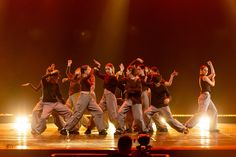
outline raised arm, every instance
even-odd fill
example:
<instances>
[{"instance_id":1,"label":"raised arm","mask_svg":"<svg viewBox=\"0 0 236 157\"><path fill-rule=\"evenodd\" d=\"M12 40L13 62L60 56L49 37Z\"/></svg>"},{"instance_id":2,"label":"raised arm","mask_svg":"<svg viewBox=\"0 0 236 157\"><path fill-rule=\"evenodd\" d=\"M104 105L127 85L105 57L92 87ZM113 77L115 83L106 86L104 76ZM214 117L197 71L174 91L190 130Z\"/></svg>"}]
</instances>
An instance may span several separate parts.
<instances>
[{"instance_id":1,"label":"raised arm","mask_svg":"<svg viewBox=\"0 0 236 157\"><path fill-rule=\"evenodd\" d=\"M93 59L94 62L99 69L101 68L101 66L100 62L96 61L98 60Z\"/></svg>"},{"instance_id":2,"label":"raised arm","mask_svg":"<svg viewBox=\"0 0 236 157\"><path fill-rule=\"evenodd\" d=\"M122 62L119 66L120 70L116 73L117 80L120 76L123 76L124 68L124 66Z\"/></svg>"},{"instance_id":3,"label":"raised arm","mask_svg":"<svg viewBox=\"0 0 236 157\"><path fill-rule=\"evenodd\" d=\"M203 79L202 77L203 81L204 81L208 82L213 88L215 85L215 74L210 74L212 75L210 80L209 76L203 76Z\"/></svg>"},{"instance_id":4,"label":"raised arm","mask_svg":"<svg viewBox=\"0 0 236 157\"><path fill-rule=\"evenodd\" d=\"M67 66L66 73L67 77L70 78L72 74L71 75L70 69L71 71L72 60L68 60L67 62Z\"/></svg>"},{"instance_id":5,"label":"raised arm","mask_svg":"<svg viewBox=\"0 0 236 157\"><path fill-rule=\"evenodd\" d=\"M213 65L211 61L208 61L207 64L209 65L211 73L210 74L209 76L208 74L209 79L213 79L211 78L215 77L216 73L215 75L215 70Z\"/></svg>"},{"instance_id":6,"label":"raised arm","mask_svg":"<svg viewBox=\"0 0 236 157\"><path fill-rule=\"evenodd\" d=\"M48 73L44 75L41 79L44 80L50 76L57 74L59 74L59 70L53 70L53 71Z\"/></svg>"},{"instance_id":7,"label":"raised arm","mask_svg":"<svg viewBox=\"0 0 236 157\"><path fill-rule=\"evenodd\" d=\"M137 63L138 64L145 62L140 58L136 58L136 59L132 61L129 65L130 66L134 66L135 64L135 67Z\"/></svg>"},{"instance_id":8,"label":"raised arm","mask_svg":"<svg viewBox=\"0 0 236 157\"><path fill-rule=\"evenodd\" d=\"M164 85L167 86L171 86L173 82L174 77L178 75L178 74L179 73L174 70L171 74L169 80L164 82Z\"/></svg>"}]
</instances>

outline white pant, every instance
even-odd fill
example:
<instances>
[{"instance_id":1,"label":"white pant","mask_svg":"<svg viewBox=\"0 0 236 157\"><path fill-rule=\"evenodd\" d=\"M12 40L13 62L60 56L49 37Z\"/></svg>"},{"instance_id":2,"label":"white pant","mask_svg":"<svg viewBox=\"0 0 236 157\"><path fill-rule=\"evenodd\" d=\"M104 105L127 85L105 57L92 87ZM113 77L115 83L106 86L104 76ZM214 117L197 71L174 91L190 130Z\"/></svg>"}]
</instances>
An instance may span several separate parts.
<instances>
[{"instance_id":1,"label":"white pant","mask_svg":"<svg viewBox=\"0 0 236 157\"><path fill-rule=\"evenodd\" d=\"M185 124L186 127L191 128L195 126L199 121L200 118L207 113L208 113L210 120L210 130L218 129L217 128L217 124L218 120L217 115L218 115L217 110L212 100L211 101L211 96L209 92L203 92L205 93L201 93L198 99L198 112L193 115Z\"/></svg>"}]
</instances>

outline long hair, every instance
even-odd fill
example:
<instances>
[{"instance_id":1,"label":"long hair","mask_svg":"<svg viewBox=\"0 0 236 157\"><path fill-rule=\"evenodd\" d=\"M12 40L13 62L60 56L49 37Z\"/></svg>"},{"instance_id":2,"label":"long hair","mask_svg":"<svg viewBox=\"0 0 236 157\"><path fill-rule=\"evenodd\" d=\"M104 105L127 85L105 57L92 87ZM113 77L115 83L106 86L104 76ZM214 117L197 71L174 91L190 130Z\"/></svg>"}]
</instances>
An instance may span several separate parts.
<instances>
[{"instance_id":1,"label":"long hair","mask_svg":"<svg viewBox=\"0 0 236 157\"><path fill-rule=\"evenodd\" d=\"M115 72L115 69L113 64L112 63L108 63L104 66L106 67L107 66L111 68L112 70L112 74L116 73Z\"/></svg>"},{"instance_id":2,"label":"long hair","mask_svg":"<svg viewBox=\"0 0 236 157\"><path fill-rule=\"evenodd\" d=\"M200 70L199 75L202 76L205 74L202 74L202 72L204 68L209 68L205 65L201 65L200 68Z\"/></svg>"}]
</instances>

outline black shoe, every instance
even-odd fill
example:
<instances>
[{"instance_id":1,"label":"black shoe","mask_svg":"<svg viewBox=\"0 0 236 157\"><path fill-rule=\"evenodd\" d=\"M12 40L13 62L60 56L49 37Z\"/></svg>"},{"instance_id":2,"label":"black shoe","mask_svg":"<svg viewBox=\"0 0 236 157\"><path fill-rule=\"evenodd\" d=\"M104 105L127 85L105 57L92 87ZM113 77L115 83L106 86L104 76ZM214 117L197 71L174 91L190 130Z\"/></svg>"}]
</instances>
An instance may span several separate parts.
<instances>
[{"instance_id":1,"label":"black shoe","mask_svg":"<svg viewBox=\"0 0 236 157\"><path fill-rule=\"evenodd\" d=\"M65 129L62 129L60 132L61 135L69 135L69 131Z\"/></svg>"},{"instance_id":2,"label":"black shoe","mask_svg":"<svg viewBox=\"0 0 236 157\"><path fill-rule=\"evenodd\" d=\"M80 134L79 131L75 130L77 131L69 131L69 134L79 135Z\"/></svg>"},{"instance_id":3,"label":"black shoe","mask_svg":"<svg viewBox=\"0 0 236 157\"><path fill-rule=\"evenodd\" d=\"M162 132L168 132L168 129L166 128L161 128L157 131Z\"/></svg>"},{"instance_id":4,"label":"black shoe","mask_svg":"<svg viewBox=\"0 0 236 157\"><path fill-rule=\"evenodd\" d=\"M83 133L87 135L90 134L91 134L91 129L90 128L86 128L88 129Z\"/></svg>"},{"instance_id":5,"label":"black shoe","mask_svg":"<svg viewBox=\"0 0 236 157\"><path fill-rule=\"evenodd\" d=\"M117 130L114 134L115 135L122 135L123 133L122 132Z\"/></svg>"},{"instance_id":6,"label":"black shoe","mask_svg":"<svg viewBox=\"0 0 236 157\"><path fill-rule=\"evenodd\" d=\"M130 133L132 133L133 132L131 128L127 129L126 128L125 132Z\"/></svg>"},{"instance_id":7,"label":"black shoe","mask_svg":"<svg viewBox=\"0 0 236 157\"><path fill-rule=\"evenodd\" d=\"M99 132L99 135L107 135L107 134L106 130L103 130Z\"/></svg>"},{"instance_id":8,"label":"black shoe","mask_svg":"<svg viewBox=\"0 0 236 157\"><path fill-rule=\"evenodd\" d=\"M138 134L149 134L149 131L139 131Z\"/></svg>"},{"instance_id":9,"label":"black shoe","mask_svg":"<svg viewBox=\"0 0 236 157\"><path fill-rule=\"evenodd\" d=\"M219 133L221 131L218 129L210 129L209 131L213 133Z\"/></svg>"}]
</instances>

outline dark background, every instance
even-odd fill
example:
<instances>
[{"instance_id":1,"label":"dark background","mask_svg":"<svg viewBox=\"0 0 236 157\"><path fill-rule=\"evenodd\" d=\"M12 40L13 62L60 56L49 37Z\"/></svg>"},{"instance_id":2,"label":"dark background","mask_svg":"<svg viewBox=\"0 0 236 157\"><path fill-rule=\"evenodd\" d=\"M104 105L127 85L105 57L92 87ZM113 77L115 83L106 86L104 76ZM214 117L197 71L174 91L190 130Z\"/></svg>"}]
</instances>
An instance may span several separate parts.
<instances>
[{"instance_id":1,"label":"dark background","mask_svg":"<svg viewBox=\"0 0 236 157\"><path fill-rule=\"evenodd\" d=\"M175 68L180 74L174 81L173 85L170 89L173 99L171 105L172 112L180 114L191 114L197 110L197 98L199 94L198 80L199 66L211 59L216 69L216 85L212 93L212 98L216 105L220 114L235 114L235 83L236 41L236 2L229 0L119 0L0 0L0 70L1 74L0 85L0 113L30 113L33 107L41 96L41 92L36 93L27 87L21 87L20 84L27 82L33 82L36 86L48 65L55 63L64 77L68 58L73 60L73 70L78 66L84 64L94 65L92 59L96 57L103 65L110 61L117 67L122 62L126 65L135 58L140 57L144 59L146 65L157 65L166 80ZM96 78L96 92L99 100L102 93L102 81ZM62 95L67 99L67 84L62 84ZM123 9L121 3L127 3Z\"/></svg>"}]
</instances>

